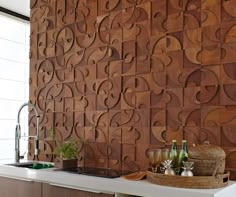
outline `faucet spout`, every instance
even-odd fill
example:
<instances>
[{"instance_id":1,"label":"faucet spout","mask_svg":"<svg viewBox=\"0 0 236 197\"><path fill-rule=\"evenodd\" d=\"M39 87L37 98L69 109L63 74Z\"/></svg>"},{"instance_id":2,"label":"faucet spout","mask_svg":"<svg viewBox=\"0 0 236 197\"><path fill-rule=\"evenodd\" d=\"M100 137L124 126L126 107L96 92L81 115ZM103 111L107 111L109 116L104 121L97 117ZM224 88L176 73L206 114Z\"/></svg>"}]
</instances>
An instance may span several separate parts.
<instances>
[{"instance_id":1,"label":"faucet spout","mask_svg":"<svg viewBox=\"0 0 236 197\"><path fill-rule=\"evenodd\" d=\"M19 162L20 158L21 160L20 153L20 142L21 134L20 119L20 115L22 110L25 106L29 106L33 108L36 116L36 132L35 136L33 136L35 140L35 153L36 157L38 155L39 145L39 116L40 118L37 108L32 103L28 102L23 104L18 111L17 118L17 123L15 133L15 162Z\"/></svg>"}]
</instances>

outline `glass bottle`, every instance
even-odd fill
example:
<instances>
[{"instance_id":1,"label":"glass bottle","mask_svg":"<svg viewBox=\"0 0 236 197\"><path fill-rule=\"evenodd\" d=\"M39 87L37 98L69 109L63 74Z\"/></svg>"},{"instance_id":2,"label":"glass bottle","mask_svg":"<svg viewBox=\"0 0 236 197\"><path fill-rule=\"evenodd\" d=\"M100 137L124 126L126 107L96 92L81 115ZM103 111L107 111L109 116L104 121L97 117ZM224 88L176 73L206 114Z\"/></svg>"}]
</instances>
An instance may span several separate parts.
<instances>
[{"instance_id":1,"label":"glass bottle","mask_svg":"<svg viewBox=\"0 0 236 197\"><path fill-rule=\"evenodd\" d=\"M170 152L170 156L169 159L172 160L172 163L174 170L177 166L177 158L178 160L177 156L178 158L177 145L176 140L172 140L172 147Z\"/></svg>"},{"instance_id":2,"label":"glass bottle","mask_svg":"<svg viewBox=\"0 0 236 197\"><path fill-rule=\"evenodd\" d=\"M182 174L181 173L183 170L183 161L187 161L188 157L187 151L187 147L186 140L182 140L182 147L179 154L178 159L178 174Z\"/></svg>"}]
</instances>

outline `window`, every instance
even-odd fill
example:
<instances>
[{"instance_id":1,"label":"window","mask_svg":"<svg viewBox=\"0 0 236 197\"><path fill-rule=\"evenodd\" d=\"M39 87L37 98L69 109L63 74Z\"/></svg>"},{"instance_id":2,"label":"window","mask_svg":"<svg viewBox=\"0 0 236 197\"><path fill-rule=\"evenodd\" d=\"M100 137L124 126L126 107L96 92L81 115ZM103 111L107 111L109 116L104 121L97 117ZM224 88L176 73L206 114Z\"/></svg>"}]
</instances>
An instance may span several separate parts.
<instances>
[{"instance_id":1,"label":"window","mask_svg":"<svg viewBox=\"0 0 236 197\"><path fill-rule=\"evenodd\" d=\"M0 82L0 161L14 159L14 144L15 128L17 120L17 113L21 105L29 100L29 39L30 29L29 22L16 18L6 15L0 12ZM28 134L28 110L26 106L22 111L20 119L21 125L21 129L22 133ZM27 150L27 146L28 142L24 138L21 142L21 153Z\"/></svg>"}]
</instances>

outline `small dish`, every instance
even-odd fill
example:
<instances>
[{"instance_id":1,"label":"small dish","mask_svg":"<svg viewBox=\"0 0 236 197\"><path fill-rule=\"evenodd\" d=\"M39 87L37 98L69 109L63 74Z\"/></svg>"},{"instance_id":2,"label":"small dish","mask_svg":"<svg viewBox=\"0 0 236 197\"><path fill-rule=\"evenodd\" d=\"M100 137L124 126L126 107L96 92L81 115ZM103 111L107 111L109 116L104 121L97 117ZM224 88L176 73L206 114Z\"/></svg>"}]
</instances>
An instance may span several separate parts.
<instances>
[{"instance_id":1,"label":"small dish","mask_svg":"<svg viewBox=\"0 0 236 197\"><path fill-rule=\"evenodd\" d=\"M121 176L123 178L128 180L132 180L135 181L144 179L146 176L146 172L145 171L141 171L139 172L135 172L127 175Z\"/></svg>"}]
</instances>

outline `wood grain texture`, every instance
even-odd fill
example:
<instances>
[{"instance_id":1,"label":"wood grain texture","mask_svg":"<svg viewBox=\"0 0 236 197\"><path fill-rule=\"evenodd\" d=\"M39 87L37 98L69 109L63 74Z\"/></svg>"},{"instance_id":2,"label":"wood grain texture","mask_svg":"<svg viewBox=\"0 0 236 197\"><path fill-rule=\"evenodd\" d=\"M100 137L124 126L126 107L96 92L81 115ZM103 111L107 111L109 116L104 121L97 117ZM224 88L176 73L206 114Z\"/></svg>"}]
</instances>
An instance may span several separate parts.
<instances>
[{"instance_id":1,"label":"wood grain texture","mask_svg":"<svg viewBox=\"0 0 236 197\"><path fill-rule=\"evenodd\" d=\"M30 158L50 161L54 159L53 151L55 144L50 138L49 129L53 127L58 141L65 141L71 138L84 140L85 144L80 147L81 154L79 160L80 164L119 169L140 170L148 168L147 151L152 148L169 146L172 139L177 139L179 146L183 138L187 139L190 146L192 143L199 144L206 140L223 147L228 152L227 165L232 168L236 163L235 156L236 96L236 41L235 37L236 29L236 5L235 0L188 0L184 1L178 0L135 0L75 0L71 1L61 0L31 0L30 73L30 99L38 108L40 112L40 153L38 158L34 158L33 151L33 142L30 143ZM35 128L35 118L30 111L29 126L32 133Z\"/></svg>"}]
</instances>

